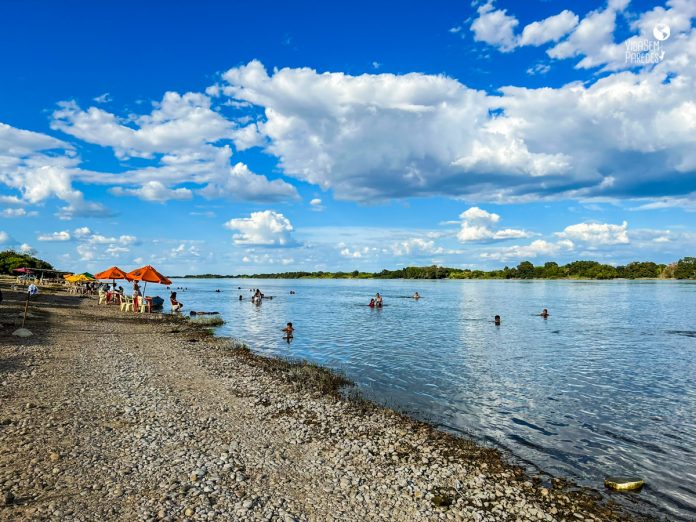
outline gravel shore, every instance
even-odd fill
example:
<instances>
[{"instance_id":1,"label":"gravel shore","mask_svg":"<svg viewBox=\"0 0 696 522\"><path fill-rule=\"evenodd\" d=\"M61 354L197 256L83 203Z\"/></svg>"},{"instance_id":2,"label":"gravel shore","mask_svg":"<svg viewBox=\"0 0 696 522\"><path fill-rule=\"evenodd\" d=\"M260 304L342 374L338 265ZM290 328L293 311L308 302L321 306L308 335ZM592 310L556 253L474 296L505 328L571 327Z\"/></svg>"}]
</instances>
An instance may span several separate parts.
<instances>
[{"instance_id":1,"label":"gravel shore","mask_svg":"<svg viewBox=\"0 0 696 522\"><path fill-rule=\"evenodd\" d=\"M35 335L23 339L10 335L18 326L21 301L4 286L5 298L0 313L0 520L356 520L589 521L638 520L592 491L575 488L560 480L541 483L508 463L496 451L442 433L386 409L339 397L335 390L340 379L319 368L258 357L233 340L217 338L204 329L167 315L140 316L97 304L95 299L42 293L31 306L27 326Z\"/></svg>"}]
</instances>

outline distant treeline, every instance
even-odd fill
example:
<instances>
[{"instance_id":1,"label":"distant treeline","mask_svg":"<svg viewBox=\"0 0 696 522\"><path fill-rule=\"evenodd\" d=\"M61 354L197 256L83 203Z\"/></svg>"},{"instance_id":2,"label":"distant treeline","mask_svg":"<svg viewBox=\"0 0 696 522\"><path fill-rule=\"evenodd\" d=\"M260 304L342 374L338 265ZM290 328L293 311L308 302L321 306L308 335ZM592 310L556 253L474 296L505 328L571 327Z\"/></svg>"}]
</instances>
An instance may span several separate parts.
<instances>
[{"instance_id":1,"label":"distant treeline","mask_svg":"<svg viewBox=\"0 0 696 522\"><path fill-rule=\"evenodd\" d=\"M551 261L537 267L527 260L514 267L505 267L499 270L488 271L452 268L436 266L420 267L407 267L395 270L384 270L375 273L355 271L349 272L307 272L303 271L246 275L228 275L204 274L183 276L187 278L239 278L284 279L316 278L323 279L593 279L602 280L623 278L628 279L650 278L673 279L696 279L696 257L685 257L677 262L668 265L651 262L633 262L623 266L612 266L593 261L574 261L563 266Z\"/></svg>"},{"instance_id":2,"label":"distant treeline","mask_svg":"<svg viewBox=\"0 0 696 522\"><path fill-rule=\"evenodd\" d=\"M1 252L0 253L0 274L11 274L16 275L13 270L25 267L32 268L52 270L53 266L47 262L44 261L27 254L20 253L13 250L6 250Z\"/></svg>"}]
</instances>

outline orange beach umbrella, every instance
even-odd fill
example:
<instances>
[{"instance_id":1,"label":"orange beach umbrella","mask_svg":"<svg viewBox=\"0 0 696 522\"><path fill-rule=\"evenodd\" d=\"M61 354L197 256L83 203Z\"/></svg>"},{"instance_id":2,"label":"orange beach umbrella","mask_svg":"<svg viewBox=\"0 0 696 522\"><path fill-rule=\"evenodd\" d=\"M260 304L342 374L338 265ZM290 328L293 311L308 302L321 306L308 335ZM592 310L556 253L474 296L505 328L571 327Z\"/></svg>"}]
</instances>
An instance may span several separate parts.
<instances>
[{"instance_id":1,"label":"orange beach umbrella","mask_svg":"<svg viewBox=\"0 0 696 522\"><path fill-rule=\"evenodd\" d=\"M150 265L146 265L146 266L136 269L126 274L129 279L146 282L150 282L168 285L171 285L171 280L157 271L155 268Z\"/></svg>"},{"instance_id":2,"label":"orange beach umbrella","mask_svg":"<svg viewBox=\"0 0 696 522\"><path fill-rule=\"evenodd\" d=\"M120 279L124 279L129 280L128 275L118 267L114 266L104 271L94 275L96 279L109 279L113 280Z\"/></svg>"},{"instance_id":3,"label":"orange beach umbrella","mask_svg":"<svg viewBox=\"0 0 696 522\"><path fill-rule=\"evenodd\" d=\"M127 274L128 279L133 280L142 281L146 283L149 282L157 283L167 285L171 285L171 280L157 271L155 268L150 265L145 266L132 271Z\"/></svg>"}]
</instances>

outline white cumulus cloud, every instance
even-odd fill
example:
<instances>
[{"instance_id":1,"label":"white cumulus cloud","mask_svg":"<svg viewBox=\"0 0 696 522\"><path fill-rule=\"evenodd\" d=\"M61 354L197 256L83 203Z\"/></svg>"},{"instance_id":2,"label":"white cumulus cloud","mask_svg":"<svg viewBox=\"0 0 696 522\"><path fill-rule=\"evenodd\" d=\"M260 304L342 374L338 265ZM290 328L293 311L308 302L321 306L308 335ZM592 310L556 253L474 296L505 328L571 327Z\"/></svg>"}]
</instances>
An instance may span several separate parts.
<instances>
[{"instance_id":1,"label":"white cumulus cloud","mask_svg":"<svg viewBox=\"0 0 696 522\"><path fill-rule=\"evenodd\" d=\"M532 259L541 256L545 256L549 258L557 255L564 250L571 250L575 247L572 242L568 240L563 240L554 242L538 239L527 245L516 245L508 247L503 247L480 254L480 258L499 261L518 260Z\"/></svg>"},{"instance_id":2,"label":"white cumulus cloud","mask_svg":"<svg viewBox=\"0 0 696 522\"><path fill-rule=\"evenodd\" d=\"M628 231L628 224L625 220L621 225L610 224L606 223L581 223L568 226L563 231L556 234L559 237L574 241L581 241L593 245L604 245L627 244L630 242Z\"/></svg>"},{"instance_id":3,"label":"white cumulus cloud","mask_svg":"<svg viewBox=\"0 0 696 522\"><path fill-rule=\"evenodd\" d=\"M192 198L192 191L186 188L178 188L174 189L168 188L160 181L146 181L140 188L134 189L115 187L111 189L112 193L119 196L124 195L131 195L147 201L163 202L171 200L186 200Z\"/></svg>"},{"instance_id":4,"label":"white cumulus cloud","mask_svg":"<svg viewBox=\"0 0 696 522\"><path fill-rule=\"evenodd\" d=\"M498 47L503 51L510 51L516 47L516 40L514 31L519 22L514 16L507 15L507 11L503 9L495 9L492 0L477 8L478 16L471 24L471 29L474 34L474 40L481 41Z\"/></svg>"},{"instance_id":5,"label":"white cumulus cloud","mask_svg":"<svg viewBox=\"0 0 696 522\"><path fill-rule=\"evenodd\" d=\"M494 228L500 220L500 215L488 212L478 207L471 207L460 214L461 224L457 236L460 242L500 240L525 238L531 235L529 232L519 229L506 228L504 229L496 229Z\"/></svg>"},{"instance_id":6,"label":"white cumulus cloud","mask_svg":"<svg viewBox=\"0 0 696 522\"><path fill-rule=\"evenodd\" d=\"M540 21L536 21L529 24L524 28L517 45L524 46L530 45L537 46L550 42L555 42L573 30L578 23L579 19L577 15L569 10L565 10L560 13Z\"/></svg>"},{"instance_id":7,"label":"white cumulus cloud","mask_svg":"<svg viewBox=\"0 0 696 522\"><path fill-rule=\"evenodd\" d=\"M166 92L160 102L155 103L152 113L135 117L133 121L95 107L83 110L74 102L62 102L59 107L53 114L52 128L61 131L85 141L113 148L118 157L151 157L155 153L171 153L176 151L196 149L203 145L231 136L232 123L211 109L210 98L204 94L189 92L182 95L175 92Z\"/></svg>"},{"instance_id":8,"label":"white cumulus cloud","mask_svg":"<svg viewBox=\"0 0 696 522\"><path fill-rule=\"evenodd\" d=\"M235 244L263 246L285 247L298 246L292 235L294 229L291 223L283 214L270 210L264 211L254 212L247 218L235 218L226 222L224 226L229 229L239 231L232 236Z\"/></svg>"},{"instance_id":9,"label":"white cumulus cloud","mask_svg":"<svg viewBox=\"0 0 696 522\"><path fill-rule=\"evenodd\" d=\"M52 232L54 233L40 235L36 238L40 241L54 242L71 241L72 237L69 231L65 230L64 231Z\"/></svg>"}]
</instances>

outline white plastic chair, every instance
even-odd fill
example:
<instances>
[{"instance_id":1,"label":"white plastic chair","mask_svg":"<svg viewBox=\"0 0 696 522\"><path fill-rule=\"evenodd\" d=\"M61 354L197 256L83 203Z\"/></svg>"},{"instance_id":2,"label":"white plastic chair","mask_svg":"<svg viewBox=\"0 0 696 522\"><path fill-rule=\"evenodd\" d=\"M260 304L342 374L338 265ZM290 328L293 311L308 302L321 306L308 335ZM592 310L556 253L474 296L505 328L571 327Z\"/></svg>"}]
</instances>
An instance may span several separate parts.
<instances>
[{"instance_id":1,"label":"white plastic chair","mask_svg":"<svg viewBox=\"0 0 696 522\"><path fill-rule=\"evenodd\" d=\"M133 311L134 303L133 297L123 296L121 302L120 310L123 311Z\"/></svg>"},{"instance_id":2,"label":"white plastic chair","mask_svg":"<svg viewBox=\"0 0 696 522\"><path fill-rule=\"evenodd\" d=\"M138 298L139 304L139 312L142 313L150 312L150 308L148 302L144 296Z\"/></svg>"}]
</instances>

